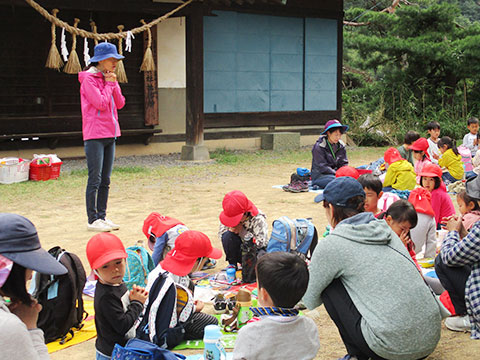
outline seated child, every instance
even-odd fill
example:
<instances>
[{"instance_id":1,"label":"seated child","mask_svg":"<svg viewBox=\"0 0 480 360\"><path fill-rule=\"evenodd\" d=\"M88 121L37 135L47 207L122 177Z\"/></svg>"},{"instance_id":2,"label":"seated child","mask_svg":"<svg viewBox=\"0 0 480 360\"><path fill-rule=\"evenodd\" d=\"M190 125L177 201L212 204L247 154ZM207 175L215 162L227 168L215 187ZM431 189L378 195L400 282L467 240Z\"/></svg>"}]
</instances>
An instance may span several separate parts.
<instances>
[{"instance_id":1,"label":"seated child","mask_svg":"<svg viewBox=\"0 0 480 360\"><path fill-rule=\"evenodd\" d=\"M479 144L478 138L479 122L478 118L474 117L472 117L467 120L467 128L470 132L466 134L463 139L463 145L470 150L472 158L474 158L478 149L478 142Z\"/></svg>"},{"instance_id":2,"label":"seated child","mask_svg":"<svg viewBox=\"0 0 480 360\"><path fill-rule=\"evenodd\" d=\"M252 360L259 359L314 359L320 347L319 338L317 327L312 319L304 316L298 316L298 310L293 308L300 300L306 291L309 279L309 273L306 263L296 255L284 252L273 252L265 255L259 259L256 267L258 288L258 298L259 308L251 308L255 316L262 317L260 321L248 324L240 329L233 353L233 359L239 360L244 359Z\"/></svg>"},{"instance_id":3,"label":"seated child","mask_svg":"<svg viewBox=\"0 0 480 360\"><path fill-rule=\"evenodd\" d=\"M360 175L357 169L351 166L350 166L347 165L340 168L336 171L335 176L336 178L345 176L349 176L355 178L353 179L358 179L358 178Z\"/></svg>"},{"instance_id":4,"label":"seated child","mask_svg":"<svg viewBox=\"0 0 480 360\"><path fill-rule=\"evenodd\" d=\"M438 165L432 164L426 164L420 174L421 178L420 185L431 192L431 204L435 214L435 221L437 225L437 230L440 229L440 223L444 217L448 217L455 214L454 206L452 201L446 190L446 186L442 180L442 170Z\"/></svg>"},{"instance_id":5,"label":"seated child","mask_svg":"<svg viewBox=\"0 0 480 360\"><path fill-rule=\"evenodd\" d=\"M172 348L180 343L171 341L167 332L159 339L154 333L160 327L167 329L176 327L179 323L184 324L184 340L203 339L205 325L218 325L218 320L213 316L202 312L204 305L202 301L193 301L193 295L195 287L192 281L188 275L201 269L208 258L219 259L222 255L221 250L212 247L210 239L200 231L188 230L181 233L176 240L175 246L149 275L147 289L150 293L145 312L141 314L141 319L137 327L137 337L153 342L162 347ZM168 303L168 292L174 290L177 306L171 306L171 312L161 306L165 303L160 296L164 296ZM160 290L153 291L157 284L157 280L164 280ZM150 301L160 306L149 306ZM179 305L179 298L183 303L181 308ZM149 322L153 318L155 322ZM182 300L181 294L185 295Z\"/></svg>"},{"instance_id":6,"label":"seated child","mask_svg":"<svg viewBox=\"0 0 480 360\"><path fill-rule=\"evenodd\" d=\"M417 132L409 130L406 134L404 139L404 143L399 147L397 148L400 153L401 157L409 162L413 167L414 163L413 155L412 153L411 146L420 136Z\"/></svg>"},{"instance_id":7,"label":"seated child","mask_svg":"<svg viewBox=\"0 0 480 360\"><path fill-rule=\"evenodd\" d=\"M432 121L427 124L427 131L430 136L427 140L429 145L428 149L428 153L432 162L433 163L438 164L438 160L440 156L440 153L437 144L440 134L440 125L437 121Z\"/></svg>"},{"instance_id":8,"label":"seated child","mask_svg":"<svg viewBox=\"0 0 480 360\"><path fill-rule=\"evenodd\" d=\"M461 155L459 154L454 141L450 137L446 136L441 138L438 142L438 146L441 153L442 154L439 160L439 166L445 169L442 175L443 181L447 184L455 182L463 179L464 175L464 168Z\"/></svg>"},{"instance_id":9,"label":"seated child","mask_svg":"<svg viewBox=\"0 0 480 360\"><path fill-rule=\"evenodd\" d=\"M418 185L420 182L420 177L419 175L425 165L433 162L430 160L430 156L428 153L429 144L428 146L428 140L424 138L420 138L414 142L410 148L413 152L413 156L416 161L414 167L415 172L417 175L416 180Z\"/></svg>"},{"instance_id":10,"label":"seated child","mask_svg":"<svg viewBox=\"0 0 480 360\"><path fill-rule=\"evenodd\" d=\"M176 238L183 232L189 229L180 221L171 217L162 215L157 212L153 212L144 220L143 232L148 239L149 248L153 251L152 256L155 265L165 258L166 254L175 247Z\"/></svg>"},{"instance_id":11,"label":"seated child","mask_svg":"<svg viewBox=\"0 0 480 360\"><path fill-rule=\"evenodd\" d=\"M383 184L383 191L391 191L392 189L401 190L412 190L416 184L416 175L412 164L411 164L406 160L402 158L398 150L392 147L387 149L384 155L385 161L388 165L386 175Z\"/></svg>"},{"instance_id":12,"label":"seated child","mask_svg":"<svg viewBox=\"0 0 480 360\"><path fill-rule=\"evenodd\" d=\"M264 253L268 244L268 225L266 219L266 215L261 211L240 191L235 190L226 194L222 203L223 210L219 217L221 222L218 234L221 240L226 255L226 259L230 266L237 268L239 263L242 265L242 252L244 253L255 246L254 252L258 254Z\"/></svg>"},{"instance_id":13,"label":"seated child","mask_svg":"<svg viewBox=\"0 0 480 360\"><path fill-rule=\"evenodd\" d=\"M86 247L86 252L89 263L98 280L95 291L94 303L97 337L95 345L97 360L110 359L115 343L124 346L129 339L135 337L135 329L134 324L141 312L148 295L147 291L133 284L133 289L129 292L126 286L123 282L126 266L127 253L120 239L115 235L108 233L99 233L90 239Z\"/></svg>"},{"instance_id":14,"label":"seated child","mask_svg":"<svg viewBox=\"0 0 480 360\"><path fill-rule=\"evenodd\" d=\"M415 246L410 237L410 230L416 226L418 220L416 211L412 204L406 200L400 199L391 205L385 213L384 218L387 223L393 231L400 239L406 247L412 259L421 273L421 269L416 259Z\"/></svg>"},{"instance_id":15,"label":"seated child","mask_svg":"<svg viewBox=\"0 0 480 360\"><path fill-rule=\"evenodd\" d=\"M462 216L462 221L464 228L469 232L475 222L480 221L480 207L477 201L473 198L469 196L465 190L458 193L456 198L459 209Z\"/></svg>"},{"instance_id":16,"label":"seated child","mask_svg":"<svg viewBox=\"0 0 480 360\"><path fill-rule=\"evenodd\" d=\"M418 254L425 245L424 258L434 258L436 254L436 231L435 214L431 205L431 193L424 188L420 187L415 189L411 192L408 200L414 207L417 213L418 220L416 226L410 230L410 235L415 247L415 253Z\"/></svg>"},{"instance_id":17,"label":"seated child","mask_svg":"<svg viewBox=\"0 0 480 360\"><path fill-rule=\"evenodd\" d=\"M383 194L382 187L382 183L378 177L374 175L370 174L362 174L357 180L362 186L366 194L365 199L365 211L370 212L377 216L381 213L381 209L378 208L378 203Z\"/></svg>"}]
</instances>

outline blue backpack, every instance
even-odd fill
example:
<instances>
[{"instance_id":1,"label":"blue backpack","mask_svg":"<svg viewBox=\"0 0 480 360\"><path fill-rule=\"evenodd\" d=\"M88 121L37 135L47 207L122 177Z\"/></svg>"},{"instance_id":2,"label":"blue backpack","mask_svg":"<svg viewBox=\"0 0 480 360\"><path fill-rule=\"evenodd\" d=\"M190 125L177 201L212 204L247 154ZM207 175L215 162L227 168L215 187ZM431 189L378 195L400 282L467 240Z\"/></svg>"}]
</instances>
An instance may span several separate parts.
<instances>
[{"instance_id":1,"label":"blue backpack","mask_svg":"<svg viewBox=\"0 0 480 360\"><path fill-rule=\"evenodd\" d=\"M302 218L296 219L291 219L287 216L283 216L273 222L273 227L267 249L268 253L273 252L282 251L295 253L304 259L310 259L318 242L318 237L316 229L312 222L310 220Z\"/></svg>"},{"instance_id":2,"label":"blue backpack","mask_svg":"<svg viewBox=\"0 0 480 360\"><path fill-rule=\"evenodd\" d=\"M128 256L126 262L126 269L125 274L123 280L130 291L134 284L145 287L147 283L148 274L155 268L152 258L146 249L142 246L129 246L126 250Z\"/></svg>"},{"instance_id":3,"label":"blue backpack","mask_svg":"<svg viewBox=\"0 0 480 360\"><path fill-rule=\"evenodd\" d=\"M120 346L120 345L116 343L111 358L115 360L173 360L186 359L186 357L180 354L173 353L168 350L161 348L154 344L150 342L134 338L128 341L125 347Z\"/></svg>"}]
</instances>

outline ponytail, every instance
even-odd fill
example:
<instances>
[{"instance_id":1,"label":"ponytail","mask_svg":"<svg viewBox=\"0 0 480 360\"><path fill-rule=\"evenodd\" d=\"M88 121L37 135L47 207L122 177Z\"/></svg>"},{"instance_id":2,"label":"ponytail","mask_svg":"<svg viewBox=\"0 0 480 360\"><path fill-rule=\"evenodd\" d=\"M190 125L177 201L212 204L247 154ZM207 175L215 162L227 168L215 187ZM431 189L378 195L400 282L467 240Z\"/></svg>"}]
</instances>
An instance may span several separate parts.
<instances>
[{"instance_id":1,"label":"ponytail","mask_svg":"<svg viewBox=\"0 0 480 360\"><path fill-rule=\"evenodd\" d=\"M452 151L456 154L454 155L459 155L458 149L457 149L455 140L447 136L443 136L438 142L438 147L442 147L445 145L446 145L448 149L452 149Z\"/></svg>"}]
</instances>

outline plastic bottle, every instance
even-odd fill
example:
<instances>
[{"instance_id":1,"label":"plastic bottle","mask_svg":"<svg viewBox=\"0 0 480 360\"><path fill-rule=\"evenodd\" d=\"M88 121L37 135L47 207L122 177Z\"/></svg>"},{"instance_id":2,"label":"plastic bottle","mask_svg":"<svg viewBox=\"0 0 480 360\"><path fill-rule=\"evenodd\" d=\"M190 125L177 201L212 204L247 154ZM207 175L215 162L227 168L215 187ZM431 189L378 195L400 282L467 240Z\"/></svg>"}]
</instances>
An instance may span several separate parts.
<instances>
[{"instance_id":1,"label":"plastic bottle","mask_svg":"<svg viewBox=\"0 0 480 360\"><path fill-rule=\"evenodd\" d=\"M236 269L232 267L233 268L228 268L226 272L227 280L228 283L233 283L235 281L236 277Z\"/></svg>"},{"instance_id":2,"label":"plastic bottle","mask_svg":"<svg viewBox=\"0 0 480 360\"><path fill-rule=\"evenodd\" d=\"M239 312L237 317L238 327L240 328L246 324L252 317L252 313L250 309L252 305L251 294L248 290L244 289L239 289L237 296L237 302L240 306Z\"/></svg>"},{"instance_id":3,"label":"plastic bottle","mask_svg":"<svg viewBox=\"0 0 480 360\"><path fill-rule=\"evenodd\" d=\"M222 334L218 325L207 325L204 330L204 339L203 339L205 346L203 360L226 360L226 353L224 348L221 342L221 338Z\"/></svg>"}]
</instances>

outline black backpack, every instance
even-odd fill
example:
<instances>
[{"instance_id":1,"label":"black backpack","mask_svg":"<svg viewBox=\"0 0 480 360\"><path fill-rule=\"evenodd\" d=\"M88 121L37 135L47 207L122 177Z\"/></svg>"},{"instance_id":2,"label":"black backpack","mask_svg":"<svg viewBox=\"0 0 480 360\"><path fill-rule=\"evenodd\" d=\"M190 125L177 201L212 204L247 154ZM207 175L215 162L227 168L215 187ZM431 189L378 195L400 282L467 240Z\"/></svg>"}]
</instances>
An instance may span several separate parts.
<instances>
[{"instance_id":1,"label":"black backpack","mask_svg":"<svg viewBox=\"0 0 480 360\"><path fill-rule=\"evenodd\" d=\"M84 310L82 294L86 281L86 274L83 266L77 255L66 251L58 246L49 249L49 253L68 269L67 274L61 275L49 275L37 273L34 280L35 284L34 296L42 306L42 311L40 311L37 326L43 330L46 344L60 338L60 345L73 338L73 328L80 329L83 327L82 321L89 315ZM67 334L71 334L71 337L67 339Z\"/></svg>"}]
</instances>

